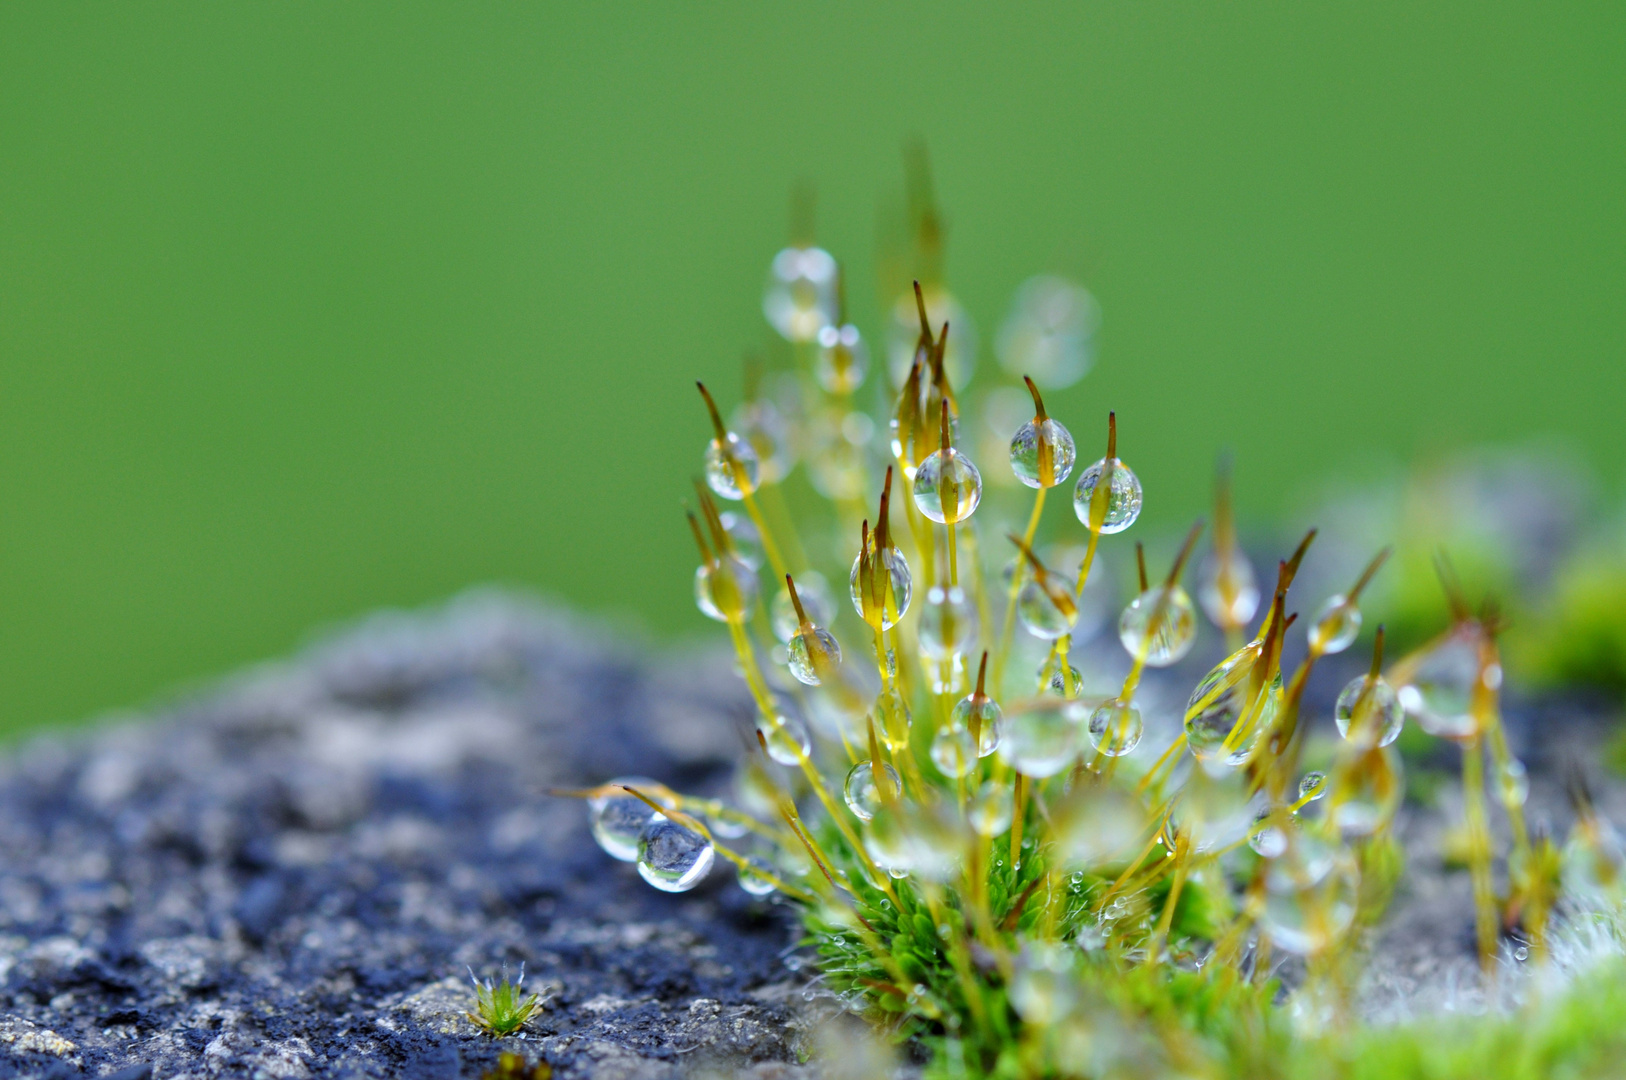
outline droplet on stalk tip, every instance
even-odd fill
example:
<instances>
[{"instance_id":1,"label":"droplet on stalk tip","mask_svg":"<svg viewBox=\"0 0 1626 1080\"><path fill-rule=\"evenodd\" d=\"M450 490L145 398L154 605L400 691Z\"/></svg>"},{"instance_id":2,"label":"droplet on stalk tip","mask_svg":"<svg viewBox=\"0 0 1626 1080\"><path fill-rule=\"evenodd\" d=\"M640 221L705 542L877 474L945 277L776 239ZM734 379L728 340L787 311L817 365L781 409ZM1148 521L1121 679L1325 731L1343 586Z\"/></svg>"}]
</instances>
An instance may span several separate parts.
<instances>
[{"instance_id":1,"label":"droplet on stalk tip","mask_svg":"<svg viewBox=\"0 0 1626 1080\"><path fill-rule=\"evenodd\" d=\"M1282 679L1278 669L1267 684L1263 679L1260 665L1267 664L1265 640L1261 639L1250 643L1222 661L1199 682L1188 702L1184 722L1189 747L1198 757L1237 767L1248 760L1259 737L1270 728L1281 705Z\"/></svg>"},{"instance_id":2,"label":"droplet on stalk tip","mask_svg":"<svg viewBox=\"0 0 1626 1080\"><path fill-rule=\"evenodd\" d=\"M763 297L763 314L778 333L791 342L812 342L820 330L834 322L837 308L837 263L833 256L821 248L807 246L783 248L773 259Z\"/></svg>"},{"instance_id":3,"label":"droplet on stalk tip","mask_svg":"<svg viewBox=\"0 0 1626 1080\"><path fill-rule=\"evenodd\" d=\"M835 616L834 603L829 586L824 577L815 571L806 571L796 576L796 588L798 596L809 621L820 626L828 626ZM775 638L787 644L800 628L800 622L788 588L781 588L775 595L770 608L770 621Z\"/></svg>"},{"instance_id":4,"label":"droplet on stalk tip","mask_svg":"<svg viewBox=\"0 0 1626 1080\"><path fill-rule=\"evenodd\" d=\"M841 664L842 656L840 645L830 633L812 622L801 600L796 586L791 576L787 574L785 579L787 589L799 627L787 644L788 668L797 680L808 685L818 685L832 677Z\"/></svg>"},{"instance_id":5,"label":"droplet on stalk tip","mask_svg":"<svg viewBox=\"0 0 1626 1080\"><path fill-rule=\"evenodd\" d=\"M1394 742L1402 731L1405 715L1397 692L1383 677L1356 676L1340 692L1335 705L1335 721L1340 735L1355 742L1386 746Z\"/></svg>"},{"instance_id":6,"label":"droplet on stalk tip","mask_svg":"<svg viewBox=\"0 0 1626 1080\"><path fill-rule=\"evenodd\" d=\"M934 661L944 661L968 651L977 635L978 615L974 605L960 586L933 585L927 592L921 611L918 632L919 647L924 656Z\"/></svg>"},{"instance_id":7,"label":"droplet on stalk tip","mask_svg":"<svg viewBox=\"0 0 1626 1080\"><path fill-rule=\"evenodd\" d=\"M657 889L668 892L683 892L693 888L710 872L715 856L714 844L706 836L661 814L653 814L641 834L638 847L637 866L640 876Z\"/></svg>"},{"instance_id":8,"label":"droplet on stalk tip","mask_svg":"<svg viewBox=\"0 0 1626 1080\"><path fill-rule=\"evenodd\" d=\"M1327 778L1324 772L1312 771L1305 774L1298 785L1298 798L1307 802L1313 802L1319 800L1327 794Z\"/></svg>"},{"instance_id":9,"label":"droplet on stalk tip","mask_svg":"<svg viewBox=\"0 0 1626 1080\"><path fill-rule=\"evenodd\" d=\"M635 862L638 857L639 837L655 812L648 804L623 789L631 787L651 796L665 789L658 782L642 776L617 777L598 788L587 800L591 833L601 848L612 857L622 862Z\"/></svg>"},{"instance_id":10,"label":"droplet on stalk tip","mask_svg":"<svg viewBox=\"0 0 1626 1080\"><path fill-rule=\"evenodd\" d=\"M1017 771L1034 778L1050 777L1066 769L1077 756L1081 743L1083 722L1087 709L1077 700L1043 696L1012 707L1005 717L1000 752Z\"/></svg>"},{"instance_id":11,"label":"droplet on stalk tip","mask_svg":"<svg viewBox=\"0 0 1626 1080\"><path fill-rule=\"evenodd\" d=\"M1144 731L1144 723L1140 711L1131 704L1114 699L1099 706L1089 716L1088 731L1093 746L1104 756L1113 757L1127 755L1139 745Z\"/></svg>"},{"instance_id":12,"label":"droplet on stalk tip","mask_svg":"<svg viewBox=\"0 0 1626 1080\"><path fill-rule=\"evenodd\" d=\"M1026 486L1037 489L1055 487L1067 479L1075 463L1076 449L1073 438L1066 428L1046 414L1040 394L1032 380L1024 377L1035 406L1035 418L1022 424L1010 440L1009 455L1014 474Z\"/></svg>"},{"instance_id":13,"label":"droplet on stalk tip","mask_svg":"<svg viewBox=\"0 0 1626 1080\"><path fill-rule=\"evenodd\" d=\"M972 734L977 758L989 756L998 749L1001 739L1002 712L998 703L985 693L985 687L988 653L984 651L980 665L976 689L957 703L952 710L950 720L951 724Z\"/></svg>"},{"instance_id":14,"label":"droplet on stalk tip","mask_svg":"<svg viewBox=\"0 0 1626 1080\"><path fill-rule=\"evenodd\" d=\"M782 765L795 766L811 751L811 743L805 725L793 717L781 714L770 717L758 717L757 729L763 739L766 752L771 759Z\"/></svg>"},{"instance_id":15,"label":"droplet on stalk tip","mask_svg":"<svg viewBox=\"0 0 1626 1080\"><path fill-rule=\"evenodd\" d=\"M1141 484L1131 469L1116 456L1116 428L1115 413L1109 413L1108 454L1081 472L1075 487L1073 503L1075 514L1086 528L1104 535L1122 532L1133 524L1141 511L1142 501ZM1111 470L1111 481L1097 500L1097 494L1103 475Z\"/></svg>"},{"instance_id":16,"label":"droplet on stalk tip","mask_svg":"<svg viewBox=\"0 0 1626 1080\"><path fill-rule=\"evenodd\" d=\"M758 898L767 896L773 893L777 887L773 879L775 869L759 857L751 856L746 859L746 865L737 867L737 881L741 889L750 895Z\"/></svg>"},{"instance_id":17,"label":"droplet on stalk tip","mask_svg":"<svg viewBox=\"0 0 1626 1080\"><path fill-rule=\"evenodd\" d=\"M1205 557L1198 570L1198 599L1210 621L1222 629L1239 628L1250 622L1258 611L1261 595L1252 566L1240 548L1233 548L1223 559L1218 552L1212 552Z\"/></svg>"},{"instance_id":18,"label":"droplet on stalk tip","mask_svg":"<svg viewBox=\"0 0 1626 1080\"><path fill-rule=\"evenodd\" d=\"M1054 640L1069 634L1078 620L1079 611L1069 584L1050 572L1025 543L1013 534L1007 534L1031 568L1032 578L1024 584L1018 594L1017 614L1025 629L1036 637L1046 640Z\"/></svg>"},{"instance_id":19,"label":"droplet on stalk tip","mask_svg":"<svg viewBox=\"0 0 1626 1080\"><path fill-rule=\"evenodd\" d=\"M946 407L942 412L940 447L920 463L914 478L912 491L915 504L923 515L940 524L954 524L968 519L976 510L982 495L982 481L979 472L970 459L952 447Z\"/></svg>"},{"instance_id":20,"label":"droplet on stalk tip","mask_svg":"<svg viewBox=\"0 0 1626 1080\"><path fill-rule=\"evenodd\" d=\"M714 401L702 383L697 383L713 423L714 434L705 451L705 475L708 486L720 497L737 501L755 492L760 480L760 461L756 452L749 443L724 426Z\"/></svg>"},{"instance_id":21,"label":"droplet on stalk tip","mask_svg":"<svg viewBox=\"0 0 1626 1080\"><path fill-rule=\"evenodd\" d=\"M1428 733L1440 737L1466 739L1477 733L1480 724L1473 713L1474 690L1481 676L1479 638L1473 627L1463 627L1454 632L1421 659L1406 682L1397 691L1402 708Z\"/></svg>"},{"instance_id":22,"label":"droplet on stalk tip","mask_svg":"<svg viewBox=\"0 0 1626 1080\"><path fill-rule=\"evenodd\" d=\"M844 800L851 811L861 820L867 822L872 820L886 802L902 793L901 781L896 771L891 765L883 763L880 767L886 783L891 785L891 791L884 797L877 785L874 765L871 760L866 759L853 766L846 776L843 791Z\"/></svg>"},{"instance_id":23,"label":"droplet on stalk tip","mask_svg":"<svg viewBox=\"0 0 1626 1080\"><path fill-rule=\"evenodd\" d=\"M1120 640L1132 658L1144 656L1145 663L1152 667L1166 667L1178 662L1190 652L1196 637L1195 611L1189 596L1181 586L1157 585L1143 592L1131 601L1120 616L1118 628Z\"/></svg>"}]
</instances>

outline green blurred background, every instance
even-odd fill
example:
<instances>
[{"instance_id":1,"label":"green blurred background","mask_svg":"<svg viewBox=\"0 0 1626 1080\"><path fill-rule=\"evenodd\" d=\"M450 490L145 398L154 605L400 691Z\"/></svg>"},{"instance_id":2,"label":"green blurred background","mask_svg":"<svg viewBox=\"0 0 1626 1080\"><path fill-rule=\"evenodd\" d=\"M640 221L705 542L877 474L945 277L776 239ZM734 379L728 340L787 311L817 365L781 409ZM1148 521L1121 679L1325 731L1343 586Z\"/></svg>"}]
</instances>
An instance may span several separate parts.
<instances>
[{"instance_id":1,"label":"green blurred background","mask_svg":"<svg viewBox=\"0 0 1626 1080\"><path fill-rule=\"evenodd\" d=\"M802 176L818 185L820 240L848 262L857 321L875 337L877 209L901 199L903 141L925 138L949 222L948 279L981 324L985 350L1017 284L1035 271L1062 271L1087 283L1106 312L1097 371L1050 403L1077 431L1114 406L1155 527L1188 520L1206 501L1215 448L1234 447L1244 515L1286 515L1326 478L1425 461L1459 445L1553 439L1587 459L1612 499L1621 490L1626 402L1626 9L1617 3L1523 6L1483 4L589 5L46 4L0 7L0 730L71 719L287 650L315 628L382 605L418 604L485 580L525 585L673 636L700 628L688 594L693 555L677 508L707 432L689 381L699 375L737 401L741 352L768 340L758 303L768 258L787 239L788 193Z\"/></svg>"}]
</instances>

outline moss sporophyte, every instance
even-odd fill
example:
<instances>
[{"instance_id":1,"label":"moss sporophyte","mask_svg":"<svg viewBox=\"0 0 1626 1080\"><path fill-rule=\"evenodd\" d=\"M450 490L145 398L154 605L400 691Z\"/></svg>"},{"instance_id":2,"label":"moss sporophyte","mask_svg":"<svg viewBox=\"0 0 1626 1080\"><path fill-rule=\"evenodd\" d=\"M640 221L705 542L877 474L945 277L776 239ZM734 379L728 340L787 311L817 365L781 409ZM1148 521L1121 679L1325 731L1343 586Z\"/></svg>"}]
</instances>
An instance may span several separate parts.
<instances>
[{"instance_id":1,"label":"moss sporophyte","mask_svg":"<svg viewBox=\"0 0 1626 1080\"><path fill-rule=\"evenodd\" d=\"M685 795L649 778L623 777L584 792L596 841L662 891L693 889L722 858L752 896L780 895L800 910L822 983L849 1008L931 1049L933 1075L1275 1075L1287 1040L1350 1026L1363 933L1380 915L1403 861L1392 830L1404 783L1395 741L1406 719L1460 747L1478 949L1488 969L1503 933L1516 933L1534 960L1545 955L1549 915L1566 889L1612 904L1626 885L1619 840L1588 802L1565 851L1525 828L1523 767L1510 753L1501 722L1497 615L1472 611L1441 561L1453 617L1436 640L1386 665L1382 627L1372 637L1370 665L1337 696L1338 749L1324 770L1305 771L1301 702L1317 662L1354 646L1362 628L1361 597L1388 554L1383 551L1301 630L1291 592L1314 531L1278 564L1267 592L1235 538L1228 463L1221 466L1211 550L1199 561L1196 605L1183 584L1204 529L1198 522L1162 573L1150 576L1138 544L1139 588L1116 618L1116 642L1101 645L1100 550L1138 521L1144 489L1120 453L1118 416L1106 414L1103 455L1077 472L1075 437L1042 400L1089 368L1098 309L1084 290L1053 278L1027 288L998 341L1009 386L1031 401L1030 419L1007 418L995 467L981 416L963 392L976 346L942 280L938 215L917 210L917 263L926 273L898 301L914 322L878 423L854 399L870 374L868 343L844 312L839 263L805 236L773 258L762 307L795 356L775 384L753 376L753 394L727 423L711 391L699 386L709 431L689 526L698 555L696 606L727 629L757 712L754 757L743 765L736 803ZM1228 638L1230 652L1192 689L1177 733L1150 738L1141 686L1148 669L1173 666L1192 651L1200 609ZM830 511L794 520L778 488L801 454ZM1075 546L1039 540L1047 492L1071 482ZM1273 976L1286 956L1303 972L1288 1025ZM847 565L851 618L838 641L830 582ZM1088 647L1102 661L1123 648L1128 673L1108 686ZM1495 851L1487 802L1494 797L1508 823L1509 844ZM1283 646L1297 632L1305 658L1287 671ZM1491 875L1495 859L1510 868L1503 887Z\"/></svg>"}]
</instances>

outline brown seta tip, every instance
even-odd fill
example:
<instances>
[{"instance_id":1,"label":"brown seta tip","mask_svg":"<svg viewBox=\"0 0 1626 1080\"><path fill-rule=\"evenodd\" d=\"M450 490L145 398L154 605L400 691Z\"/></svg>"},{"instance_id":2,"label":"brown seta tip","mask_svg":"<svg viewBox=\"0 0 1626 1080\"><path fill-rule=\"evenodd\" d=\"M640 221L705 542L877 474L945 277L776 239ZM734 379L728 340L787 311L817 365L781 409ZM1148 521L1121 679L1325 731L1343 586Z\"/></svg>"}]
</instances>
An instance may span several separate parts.
<instances>
[{"instance_id":1,"label":"brown seta tip","mask_svg":"<svg viewBox=\"0 0 1626 1080\"><path fill-rule=\"evenodd\" d=\"M1385 628L1383 624L1379 624L1376 630L1375 635L1372 661L1369 673L1369 679L1375 681L1380 675L1384 651L1385 633Z\"/></svg>"},{"instance_id":2,"label":"brown seta tip","mask_svg":"<svg viewBox=\"0 0 1626 1080\"><path fill-rule=\"evenodd\" d=\"M1109 428L1106 458L1111 461L1116 459L1117 437L1115 411L1109 411Z\"/></svg>"},{"instance_id":3,"label":"brown seta tip","mask_svg":"<svg viewBox=\"0 0 1626 1080\"><path fill-rule=\"evenodd\" d=\"M883 549L891 547L889 517L889 508L893 477L893 467L889 465L886 471L874 533L875 539L875 549L878 555Z\"/></svg>"},{"instance_id":4,"label":"brown seta tip","mask_svg":"<svg viewBox=\"0 0 1626 1080\"><path fill-rule=\"evenodd\" d=\"M940 451L946 455L951 449L949 415L949 409L945 400L940 408Z\"/></svg>"},{"instance_id":5,"label":"brown seta tip","mask_svg":"<svg viewBox=\"0 0 1626 1080\"><path fill-rule=\"evenodd\" d=\"M687 519L700 554L702 562L709 565L712 561L712 554L708 548L698 521L692 511L685 511Z\"/></svg>"},{"instance_id":6,"label":"brown seta tip","mask_svg":"<svg viewBox=\"0 0 1626 1080\"><path fill-rule=\"evenodd\" d=\"M986 697L985 688L985 680L989 656L989 652L985 649L982 653L977 680L975 694L979 698Z\"/></svg>"},{"instance_id":7,"label":"brown seta tip","mask_svg":"<svg viewBox=\"0 0 1626 1080\"><path fill-rule=\"evenodd\" d=\"M921 328L921 338L924 343L929 346L933 345L933 339L929 319L924 301L922 288L919 280L914 280L913 287Z\"/></svg>"},{"instance_id":8,"label":"brown seta tip","mask_svg":"<svg viewBox=\"0 0 1626 1080\"><path fill-rule=\"evenodd\" d=\"M1352 604L1356 602L1360 595L1389 557L1392 552L1392 547L1386 546L1381 549L1364 570L1354 585L1346 596L1346 601Z\"/></svg>"},{"instance_id":9,"label":"brown seta tip","mask_svg":"<svg viewBox=\"0 0 1626 1080\"><path fill-rule=\"evenodd\" d=\"M728 432L722 420L714 399L702 382L697 380L696 385L705 402L714 428L715 436L719 442L726 441Z\"/></svg>"},{"instance_id":10,"label":"brown seta tip","mask_svg":"<svg viewBox=\"0 0 1626 1080\"><path fill-rule=\"evenodd\" d=\"M1204 526L1204 521L1198 520L1191 529L1171 569L1166 585L1171 588L1175 585L1187 561Z\"/></svg>"},{"instance_id":11,"label":"brown seta tip","mask_svg":"<svg viewBox=\"0 0 1626 1080\"><path fill-rule=\"evenodd\" d=\"M785 579L788 591L800 626L804 629L809 626L809 622L795 586L791 575L787 572Z\"/></svg>"},{"instance_id":12,"label":"brown seta tip","mask_svg":"<svg viewBox=\"0 0 1626 1080\"><path fill-rule=\"evenodd\" d=\"M1454 622L1459 623L1467 622L1471 617L1471 611L1462 584L1446 551L1442 546L1435 552L1434 561L1436 572L1448 602Z\"/></svg>"},{"instance_id":13,"label":"brown seta tip","mask_svg":"<svg viewBox=\"0 0 1626 1080\"><path fill-rule=\"evenodd\" d=\"M1148 590L1149 584L1142 542L1137 541L1135 547L1140 589L1143 593Z\"/></svg>"},{"instance_id":14,"label":"brown seta tip","mask_svg":"<svg viewBox=\"0 0 1626 1080\"><path fill-rule=\"evenodd\" d=\"M1023 374L1023 379L1033 400L1035 408L1035 424L1043 424L1048 418L1039 390L1029 376Z\"/></svg>"}]
</instances>

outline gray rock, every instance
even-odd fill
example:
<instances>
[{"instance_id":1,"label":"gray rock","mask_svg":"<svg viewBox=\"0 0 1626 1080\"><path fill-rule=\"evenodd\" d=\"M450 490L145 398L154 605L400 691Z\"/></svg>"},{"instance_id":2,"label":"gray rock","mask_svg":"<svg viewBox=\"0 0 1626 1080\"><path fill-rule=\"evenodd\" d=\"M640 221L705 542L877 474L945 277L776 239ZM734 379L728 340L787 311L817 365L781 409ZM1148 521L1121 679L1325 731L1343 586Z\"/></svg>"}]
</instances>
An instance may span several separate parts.
<instances>
[{"instance_id":1,"label":"gray rock","mask_svg":"<svg viewBox=\"0 0 1626 1080\"><path fill-rule=\"evenodd\" d=\"M726 780L747 711L743 692L711 658L659 669L599 632L511 598L473 594L431 614L380 616L288 662L260 668L156 715L24 745L0 766L0 1076L433 1078L479 1076L504 1048L551 1062L557 1076L670 1077L709 1069L792 1076L800 1032L789 1005L801 998L782 959L797 932L784 910L748 899L722 870L688 895L658 894L592 844L581 804L545 792L642 772L702 793ZM501 1042L481 1033L464 1014L473 1004L464 968L487 974L521 965L548 1005L525 1033Z\"/></svg>"}]
</instances>

